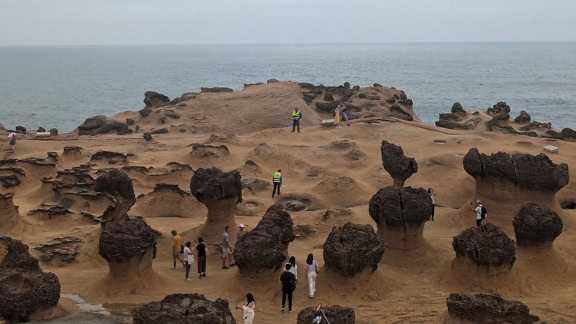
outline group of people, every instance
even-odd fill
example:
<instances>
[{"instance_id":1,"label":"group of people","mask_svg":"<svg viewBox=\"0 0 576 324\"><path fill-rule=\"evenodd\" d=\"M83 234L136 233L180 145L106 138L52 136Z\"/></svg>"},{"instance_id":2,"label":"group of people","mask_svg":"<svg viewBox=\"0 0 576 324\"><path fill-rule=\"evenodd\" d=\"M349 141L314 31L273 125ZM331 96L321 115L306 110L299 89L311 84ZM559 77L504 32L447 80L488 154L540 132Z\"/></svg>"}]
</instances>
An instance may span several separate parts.
<instances>
[{"instance_id":1,"label":"group of people","mask_svg":"<svg viewBox=\"0 0 576 324\"><path fill-rule=\"evenodd\" d=\"M285 312L286 298L288 301L289 312L293 312L293 292L295 291L298 281L298 268L295 257L291 256L288 263L286 264L283 272L280 277L280 279L282 286L282 312ZM316 291L316 281L319 270L319 263L314 259L313 254L309 253L307 257L305 267L306 277L308 281L309 297L313 298Z\"/></svg>"},{"instance_id":2,"label":"group of people","mask_svg":"<svg viewBox=\"0 0 576 324\"><path fill-rule=\"evenodd\" d=\"M192 264L196 261L194 255L197 255L197 262L198 278L203 279L206 275L206 259L208 252L207 247L202 237L199 237L197 243L195 240L196 246L192 246L192 242L188 241L183 245L181 236L177 233L176 229L171 231L173 241L172 248L173 264L170 269L176 269L178 260L183 266L185 270L185 280L190 281L190 273ZM179 258L182 254L183 259Z\"/></svg>"}]
</instances>

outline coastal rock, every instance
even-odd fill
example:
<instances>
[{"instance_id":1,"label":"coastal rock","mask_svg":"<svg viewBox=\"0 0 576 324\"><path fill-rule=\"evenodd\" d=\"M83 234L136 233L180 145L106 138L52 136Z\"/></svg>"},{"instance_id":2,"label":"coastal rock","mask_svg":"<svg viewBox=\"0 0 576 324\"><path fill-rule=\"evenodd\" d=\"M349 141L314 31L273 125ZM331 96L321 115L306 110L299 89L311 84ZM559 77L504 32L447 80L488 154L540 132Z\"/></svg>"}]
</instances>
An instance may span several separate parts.
<instances>
[{"instance_id":1,"label":"coastal rock","mask_svg":"<svg viewBox=\"0 0 576 324\"><path fill-rule=\"evenodd\" d=\"M392 177L394 181L394 187L399 188L403 187L406 180L411 176L418 171L418 166L415 159L406 157L401 147L388 142L384 140L381 146L381 154L384 168Z\"/></svg>"},{"instance_id":2,"label":"coastal rock","mask_svg":"<svg viewBox=\"0 0 576 324\"><path fill-rule=\"evenodd\" d=\"M133 323L138 324L166 323L183 324L197 323L214 324L237 324L232 314L227 300L218 298L216 301L211 301L202 295L196 294L173 294L165 297L162 301L149 303L136 308L132 311Z\"/></svg>"},{"instance_id":3,"label":"coastal rock","mask_svg":"<svg viewBox=\"0 0 576 324\"><path fill-rule=\"evenodd\" d=\"M37 131L38 132L46 132L46 129L42 127L39 127Z\"/></svg>"},{"instance_id":4,"label":"coastal rock","mask_svg":"<svg viewBox=\"0 0 576 324\"><path fill-rule=\"evenodd\" d=\"M285 211L281 204L275 204L268 208L265 214L254 229L248 232L237 241L233 254L236 264L243 275L259 277L258 276L273 273L282 267L288 255L287 252L288 246L295 238L292 219L289 213Z\"/></svg>"},{"instance_id":5,"label":"coastal rock","mask_svg":"<svg viewBox=\"0 0 576 324\"><path fill-rule=\"evenodd\" d=\"M467 112L463 109L462 105L458 102L454 103L451 109L451 113L454 114L467 114Z\"/></svg>"},{"instance_id":6,"label":"coastal rock","mask_svg":"<svg viewBox=\"0 0 576 324\"><path fill-rule=\"evenodd\" d=\"M140 113L141 117L145 118L149 116L152 112L152 109L148 108L150 107L146 107L140 110L139 111L139 115Z\"/></svg>"},{"instance_id":7,"label":"coastal rock","mask_svg":"<svg viewBox=\"0 0 576 324\"><path fill-rule=\"evenodd\" d=\"M132 132L126 124L120 122L114 121L109 121L106 116L100 115L98 116L90 117L85 120L85 122L78 127L79 135L88 135L93 136L101 134L106 134L115 131L119 135L123 135L128 134Z\"/></svg>"},{"instance_id":8,"label":"coastal rock","mask_svg":"<svg viewBox=\"0 0 576 324\"><path fill-rule=\"evenodd\" d=\"M164 115L172 119L179 119L181 118L180 114L177 113L172 110L166 110L162 113L164 113Z\"/></svg>"},{"instance_id":9,"label":"coastal rock","mask_svg":"<svg viewBox=\"0 0 576 324\"><path fill-rule=\"evenodd\" d=\"M0 176L0 182L4 188L11 188L19 186L21 183L20 177L16 175L13 174L11 175Z\"/></svg>"},{"instance_id":10,"label":"coastal rock","mask_svg":"<svg viewBox=\"0 0 576 324\"><path fill-rule=\"evenodd\" d=\"M212 145L204 144L192 144L192 150L190 154L191 157L200 159L207 158L213 158L226 156L230 154L230 152L227 146L223 145L216 146Z\"/></svg>"},{"instance_id":11,"label":"coastal rock","mask_svg":"<svg viewBox=\"0 0 576 324\"><path fill-rule=\"evenodd\" d=\"M152 141L153 139L152 134L149 132L145 132L143 135L143 139L146 141Z\"/></svg>"},{"instance_id":12,"label":"coastal rock","mask_svg":"<svg viewBox=\"0 0 576 324\"><path fill-rule=\"evenodd\" d=\"M45 262L53 262L59 264L68 264L74 262L76 259L76 257L79 253L79 244L83 241L76 237L64 236L66 237L58 237L46 243L41 244L33 249L41 251L40 261Z\"/></svg>"},{"instance_id":13,"label":"coastal rock","mask_svg":"<svg viewBox=\"0 0 576 324\"><path fill-rule=\"evenodd\" d=\"M372 271L376 270L386 248L386 244L375 233L371 225L362 225L347 223L344 226L333 229L330 233L323 246L323 255L326 266L335 272L345 277L352 277L361 272L367 267L371 267Z\"/></svg>"},{"instance_id":14,"label":"coastal rock","mask_svg":"<svg viewBox=\"0 0 576 324\"><path fill-rule=\"evenodd\" d=\"M136 202L132 181L125 173L116 169L114 169L97 178L94 184L94 190L97 192L103 192L112 195L115 201L112 205L107 208L102 217L102 223L114 222L120 224L122 224L126 222L128 218L127 212Z\"/></svg>"},{"instance_id":15,"label":"coastal rock","mask_svg":"<svg viewBox=\"0 0 576 324\"><path fill-rule=\"evenodd\" d=\"M146 108L157 108L169 105L170 101L170 99L166 96L160 93L153 91L148 91L143 95L145 96L144 101L145 106L146 104Z\"/></svg>"},{"instance_id":16,"label":"coastal rock","mask_svg":"<svg viewBox=\"0 0 576 324\"><path fill-rule=\"evenodd\" d=\"M316 102L316 109L323 112L331 113L337 106L338 105L334 102L328 102L330 103L322 102Z\"/></svg>"},{"instance_id":17,"label":"coastal rock","mask_svg":"<svg viewBox=\"0 0 576 324\"><path fill-rule=\"evenodd\" d=\"M27 130L25 127L21 126L16 126L15 130L16 130L17 133L22 133L26 134Z\"/></svg>"},{"instance_id":18,"label":"coastal rock","mask_svg":"<svg viewBox=\"0 0 576 324\"><path fill-rule=\"evenodd\" d=\"M472 323L492 324L503 323L529 324L533 323L536 318L530 315L528 306L518 301L513 301L507 300L498 295L491 293L451 293L447 299L447 306L449 315L461 321L466 321Z\"/></svg>"},{"instance_id":19,"label":"coastal rock","mask_svg":"<svg viewBox=\"0 0 576 324\"><path fill-rule=\"evenodd\" d=\"M497 104L493 105L493 107L487 109L487 114L491 116L502 114L509 114L511 110L510 108L511 107L507 105L506 102L498 102Z\"/></svg>"},{"instance_id":20,"label":"coastal rock","mask_svg":"<svg viewBox=\"0 0 576 324\"><path fill-rule=\"evenodd\" d=\"M345 324L355 324L355 312L353 308L334 305L336 306L322 306L322 310L330 323ZM297 319L297 324L307 324L314 323L314 320L317 315L316 307L308 307L299 312Z\"/></svg>"},{"instance_id":21,"label":"coastal rock","mask_svg":"<svg viewBox=\"0 0 576 324\"><path fill-rule=\"evenodd\" d=\"M550 130L552 127L551 123L541 123L536 121L532 121L531 123L520 128L521 131L530 131L536 129L543 129Z\"/></svg>"},{"instance_id":22,"label":"coastal rock","mask_svg":"<svg viewBox=\"0 0 576 324\"><path fill-rule=\"evenodd\" d=\"M55 136L59 134L59 133L58 129L54 128L51 128L49 131L49 132L51 136Z\"/></svg>"},{"instance_id":23,"label":"coastal rock","mask_svg":"<svg viewBox=\"0 0 576 324\"><path fill-rule=\"evenodd\" d=\"M529 123L531 120L531 116L525 111L521 111L520 115L513 120L517 123Z\"/></svg>"},{"instance_id":24,"label":"coastal rock","mask_svg":"<svg viewBox=\"0 0 576 324\"><path fill-rule=\"evenodd\" d=\"M516 239L519 246L551 246L554 240L561 234L563 227L563 220L554 212L546 207L531 203L523 205L515 217L513 222Z\"/></svg>"},{"instance_id":25,"label":"coastal rock","mask_svg":"<svg viewBox=\"0 0 576 324\"><path fill-rule=\"evenodd\" d=\"M28 247L21 242L4 236L0 236L0 318L10 322L25 322L29 320L30 315L36 311L49 308L57 305L60 297L60 283L56 275L52 273L46 273L41 270L37 260L30 255L28 251Z\"/></svg>"},{"instance_id":26,"label":"coastal rock","mask_svg":"<svg viewBox=\"0 0 576 324\"><path fill-rule=\"evenodd\" d=\"M450 129L459 129L468 130L472 129L476 126L475 125L470 123L462 123L454 122L446 120L440 120L435 122L435 125L438 127Z\"/></svg>"},{"instance_id":27,"label":"coastal rock","mask_svg":"<svg viewBox=\"0 0 576 324\"><path fill-rule=\"evenodd\" d=\"M572 129L568 128L564 128L561 132L561 136L562 135L564 139L576 139L576 131Z\"/></svg>"},{"instance_id":28,"label":"coastal rock","mask_svg":"<svg viewBox=\"0 0 576 324\"><path fill-rule=\"evenodd\" d=\"M169 132L170 131L166 128L162 128L160 129L154 130L150 132L150 134L155 135L164 134L168 134Z\"/></svg>"},{"instance_id":29,"label":"coastal rock","mask_svg":"<svg viewBox=\"0 0 576 324\"><path fill-rule=\"evenodd\" d=\"M393 104L390 108L390 112L395 113L397 113L401 115L401 119L411 121L413 120L412 116L407 112L402 109L398 104Z\"/></svg>"},{"instance_id":30,"label":"coastal rock","mask_svg":"<svg viewBox=\"0 0 576 324\"><path fill-rule=\"evenodd\" d=\"M233 92L233 89L225 87L201 87L201 93L220 93Z\"/></svg>"}]
</instances>

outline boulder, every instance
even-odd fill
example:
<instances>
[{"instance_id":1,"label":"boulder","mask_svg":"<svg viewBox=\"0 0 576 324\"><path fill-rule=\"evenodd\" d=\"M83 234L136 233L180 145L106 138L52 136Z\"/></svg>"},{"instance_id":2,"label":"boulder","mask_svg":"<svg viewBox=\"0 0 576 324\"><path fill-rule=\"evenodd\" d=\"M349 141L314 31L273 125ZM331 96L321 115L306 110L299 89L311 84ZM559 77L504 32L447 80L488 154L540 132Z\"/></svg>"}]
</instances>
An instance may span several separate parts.
<instances>
[{"instance_id":1,"label":"boulder","mask_svg":"<svg viewBox=\"0 0 576 324\"><path fill-rule=\"evenodd\" d=\"M337 103L333 102L325 103L327 102L316 102L316 109L322 112L331 113L337 107Z\"/></svg>"},{"instance_id":2,"label":"boulder","mask_svg":"<svg viewBox=\"0 0 576 324\"><path fill-rule=\"evenodd\" d=\"M488 274L496 274L505 272L511 269L516 260L516 251L514 241L510 239L502 229L495 225L489 223L473 228L467 229L458 235L454 237L452 245L456 255L455 265L466 264L470 261L479 268L487 270Z\"/></svg>"},{"instance_id":3,"label":"boulder","mask_svg":"<svg viewBox=\"0 0 576 324\"><path fill-rule=\"evenodd\" d=\"M324 101L331 102L335 101L334 100L334 98L332 94L330 93L325 93L324 96Z\"/></svg>"},{"instance_id":4,"label":"boulder","mask_svg":"<svg viewBox=\"0 0 576 324\"><path fill-rule=\"evenodd\" d=\"M46 129L42 127L39 127L37 131L38 132L46 132Z\"/></svg>"},{"instance_id":5,"label":"boulder","mask_svg":"<svg viewBox=\"0 0 576 324\"><path fill-rule=\"evenodd\" d=\"M22 133L26 134L27 130L25 127L21 126L16 126L15 130L17 131L15 132Z\"/></svg>"},{"instance_id":6,"label":"boulder","mask_svg":"<svg viewBox=\"0 0 576 324\"><path fill-rule=\"evenodd\" d=\"M390 112L393 113L397 113L401 115L402 116L401 119L411 121L413 120L413 118L409 113L405 111L397 104L393 104L390 108Z\"/></svg>"},{"instance_id":7,"label":"boulder","mask_svg":"<svg viewBox=\"0 0 576 324\"><path fill-rule=\"evenodd\" d=\"M563 227L563 221L555 212L543 206L531 203L527 203L522 206L517 214L514 218L513 224L517 243L520 246L551 246L554 240L561 234Z\"/></svg>"},{"instance_id":8,"label":"boulder","mask_svg":"<svg viewBox=\"0 0 576 324\"><path fill-rule=\"evenodd\" d=\"M99 243L99 254L110 263L120 263L129 259L142 256L148 251L152 249L156 243L156 233L141 217L138 217L127 220L124 224L119 224L115 222L108 222L102 223L102 230Z\"/></svg>"},{"instance_id":9,"label":"boulder","mask_svg":"<svg viewBox=\"0 0 576 324\"><path fill-rule=\"evenodd\" d=\"M132 132L126 124L116 121L111 120L109 121L106 116L98 115L99 116L90 117L85 120L83 124L78 127L79 135L87 135L94 136L100 134L106 134L112 131L116 131L117 134L120 135L128 134Z\"/></svg>"},{"instance_id":10,"label":"boulder","mask_svg":"<svg viewBox=\"0 0 576 324\"><path fill-rule=\"evenodd\" d=\"M355 312L353 308L348 307L336 306L322 306L322 311L330 323L341 324L355 324ZM299 312L297 319L297 324L307 324L314 323L314 319L319 315L316 307L308 307Z\"/></svg>"},{"instance_id":11,"label":"boulder","mask_svg":"<svg viewBox=\"0 0 576 324\"><path fill-rule=\"evenodd\" d=\"M146 108L156 108L165 106L169 105L170 101L170 99L166 96L160 93L153 91L146 91L145 94L144 102L146 106Z\"/></svg>"},{"instance_id":12,"label":"boulder","mask_svg":"<svg viewBox=\"0 0 576 324\"><path fill-rule=\"evenodd\" d=\"M451 293L447 299L448 314L455 319L472 323L492 324L503 323L528 324L533 323L537 318L529 314L529 308L521 302L507 300L498 295L491 293Z\"/></svg>"},{"instance_id":13,"label":"boulder","mask_svg":"<svg viewBox=\"0 0 576 324\"><path fill-rule=\"evenodd\" d=\"M281 204L275 204L268 208L265 214L254 229L248 232L237 241L233 254L235 262L238 267L241 274L248 276L270 275L280 269L288 256L287 251L289 243L295 239L292 220L290 214L283 208Z\"/></svg>"},{"instance_id":14,"label":"boulder","mask_svg":"<svg viewBox=\"0 0 576 324\"><path fill-rule=\"evenodd\" d=\"M37 260L29 254L28 247L21 242L4 236L0 236L0 318L10 322L26 322L34 312L56 306L59 300L61 289L59 280L55 274L42 272Z\"/></svg>"},{"instance_id":15,"label":"boulder","mask_svg":"<svg viewBox=\"0 0 576 324\"><path fill-rule=\"evenodd\" d=\"M149 132L145 132L143 135L144 140L147 141L152 141L153 139L152 134Z\"/></svg>"},{"instance_id":16,"label":"boulder","mask_svg":"<svg viewBox=\"0 0 576 324\"><path fill-rule=\"evenodd\" d=\"M267 79L267 84L280 82L279 80L275 79L269 79L268 81Z\"/></svg>"},{"instance_id":17,"label":"boulder","mask_svg":"<svg viewBox=\"0 0 576 324\"><path fill-rule=\"evenodd\" d=\"M505 114L510 113L510 106L507 105L506 102L498 102L497 104L493 105L493 107L487 109L487 114L492 116L500 114Z\"/></svg>"},{"instance_id":18,"label":"boulder","mask_svg":"<svg viewBox=\"0 0 576 324\"><path fill-rule=\"evenodd\" d=\"M564 128L561 132L560 134L562 135L564 139L576 139L576 131L570 128Z\"/></svg>"},{"instance_id":19,"label":"boulder","mask_svg":"<svg viewBox=\"0 0 576 324\"><path fill-rule=\"evenodd\" d=\"M164 134L168 134L169 132L170 131L166 128L163 128L159 129L149 132L150 134L155 135Z\"/></svg>"},{"instance_id":20,"label":"boulder","mask_svg":"<svg viewBox=\"0 0 576 324\"><path fill-rule=\"evenodd\" d=\"M105 125L106 124L108 120L106 116L102 115L98 115L96 116L90 117L85 120L78 128L81 130L91 130L99 128Z\"/></svg>"},{"instance_id":21,"label":"boulder","mask_svg":"<svg viewBox=\"0 0 576 324\"><path fill-rule=\"evenodd\" d=\"M114 222L120 224L125 223L128 219L127 213L129 210L136 202L132 181L125 173L116 169L114 169L97 178L94 184L94 190L97 192L102 192L110 194L114 199L114 203L106 209L102 217L102 223Z\"/></svg>"},{"instance_id":22,"label":"boulder","mask_svg":"<svg viewBox=\"0 0 576 324\"><path fill-rule=\"evenodd\" d=\"M149 116L152 112L152 109L148 108L150 107L146 107L144 108L140 110L139 109L139 114L144 118Z\"/></svg>"},{"instance_id":23,"label":"boulder","mask_svg":"<svg viewBox=\"0 0 576 324\"><path fill-rule=\"evenodd\" d=\"M181 118L180 114L177 113L172 110L166 110L162 113L164 113L164 115L172 119L179 119Z\"/></svg>"},{"instance_id":24,"label":"boulder","mask_svg":"<svg viewBox=\"0 0 576 324\"><path fill-rule=\"evenodd\" d=\"M536 121L532 121L527 125L520 127L520 130L523 131L530 131L536 129L542 129L551 130L552 126L551 123L541 123Z\"/></svg>"},{"instance_id":25,"label":"boulder","mask_svg":"<svg viewBox=\"0 0 576 324\"><path fill-rule=\"evenodd\" d=\"M323 255L326 266L335 272L345 277L352 277L369 267L375 272L386 248L385 242L378 237L374 231L371 225L362 225L347 223L343 226L332 230L328 236L323 246Z\"/></svg>"},{"instance_id":26,"label":"boulder","mask_svg":"<svg viewBox=\"0 0 576 324\"><path fill-rule=\"evenodd\" d=\"M216 145L200 144L192 144L192 150L190 154L191 157L200 159L207 158L214 158L226 156L230 154L228 147L224 145L214 146Z\"/></svg>"},{"instance_id":27,"label":"boulder","mask_svg":"<svg viewBox=\"0 0 576 324\"><path fill-rule=\"evenodd\" d=\"M49 131L49 132L51 136L55 136L59 134L59 133L58 129L54 128L51 128Z\"/></svg>"},{"instance_id":28,"label":"boulder","mask_svg":"<svg viewBox=\"0 0 576 324\"><path fill-rule=\"evenodd\" d=\"M227 300L218 298L216 301L211 301L202 295L196 294L173 294L165 297L162 301L149 303L136 308L132 311L133 323L136 324L171 323L176 324L189 324L193 323L204 324L237 324L230 310L229 304Z\"/></svg>"},{"instance_id":29,"label":"boulder","mask_svg":"<svg viewBox=\"0 0 576 324\"><path fill-rule=\"evenodd\" d=\"M225 87L201 87L201 93L220 93L233 92L233 89Z\"/></svg>"},{"instance_id":30,"label":"boulder","mask_svg":"<svg viewBox=\"0 0 576 324\"><path fill-rule=\"evenodd\" d=\"M384 168L392 177L394 181L394 187L399 188L403 187L405 182L410 176L418 171L418 166L416 160L413 158L409 158L404 155L403 149L399 146L395 145L384 140L381 146L381 154Z\"/></svg>"},{"instance_id":31,"label":"boulder","mask_svg":"<svg viewBox=\"0 0 576 324\"><path fill-rule=\"evenodd\" d=\"M462 105L458 102L454 103L451 109L451 113L454 114L467 114L467 112L463 109Z\"/></svg>"},{"instance_id":32,"label":"boulder","mask_svg":"<svg viewBox=\"0 0 576 324\"><path fill-rule=\"evenodd\" d=\"M531 116L525 111L521 111L519 116L514 119L515 122L518 123L529 123L531 120Z\"/></svg>"}]
</instances>

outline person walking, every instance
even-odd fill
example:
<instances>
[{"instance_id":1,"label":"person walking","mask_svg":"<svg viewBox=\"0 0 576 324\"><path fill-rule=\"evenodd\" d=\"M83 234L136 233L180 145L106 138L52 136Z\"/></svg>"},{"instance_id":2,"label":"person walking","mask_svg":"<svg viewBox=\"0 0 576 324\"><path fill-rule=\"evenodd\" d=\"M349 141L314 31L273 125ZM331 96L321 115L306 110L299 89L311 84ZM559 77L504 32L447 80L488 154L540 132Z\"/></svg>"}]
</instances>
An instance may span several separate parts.
<instances>
[{"instance_id":1,"label":"person walking","mask_svg":"<svg viewBox=\"0 0 576 324\"><path fill-rule=\"evenodd\" d=\"M222 251L223 252L222 256L223 262L222 269L229 269L229 267L231 267L235 266L235 265L232 254L232 250L230 246L229 239L229 233L228 235L229 226L225 226L225 230L223 234L221 245ZM226 266L226 262L228 259L228 262L229 266Z\"/></svg>"},{"instance_id":2,"label":"person walking","mask_svg":"<svg viewBox=\"0 0 576 324\"><path fill-rule=\"evenodd\" d=\"M173 237L172 239L173 241L172 250L173 262L173 266L169 269L175 269L176 267L176 260L180 261L184 266L184 261L180 259L180 255L183 251L183 247L181 244L181 237L177 232L176 230L172 230L171 233Z\"/></svg>"},{"instance_id":3,"label":"person walking","mask_svg":"<svg viewBox=\"0 0 576 324\"><path fill-rule=\"evenodd\" d=\"M185 243L184 252L185 272L185 280L188 281L191 279L189 277L191 266L194 262L194 261L193 247L191 247L191 241L190 243L189 241Z\"/></svg>"},{"instance_id":4,"label":"person walking","mask_svg":"<svg viewBox=\"0 0 576 324\"><path fill-rule=\"evenodd\" d=\"M244 224L240 224L239 226L239 230L237 234L237 237L236 242L240 241L240 239L247 233L244 230L245 226Z\"/></svg>"},{"instance_id":5,"label":"person walking","mask_svg":"<svg viewBox=\"0 0 576 324\"><path fill-rule=\"evenodd\" d=\"M296 261L294 256L292 256L289 259L289 261L290 262L286 263L291 265L291 267L289 271L293 273L295 276L297 281L298 278L297 267Z\"/></svg>"},{"instance_id":6,"label":"person walking","mask_svg":"<svg viewBox=\"0 0 576 324\"><path fill-rule=\"evenodd\" d=\"M202 237L199 237L198 240L199 243L197 244L196 248L198 259L198 271L199 279L203 279L203 277L206 277L206 263L207 249Z\"/></svg>"},{"instance_id":7,"label":"person walking","mask_svg":"<svg viewBox=\"0 0 576 324\"><path fill-rule=\"evenodd\" d=\"M297 132L300 133L300 120L301 120L303 116L302 114L297 107L295 107L293 113L292 111L293 127L292 132L296 132L295 131L297 128Z\"/></svg>"},{"instance_id":8,"label":"person walking","mask_svg":"<svg viewBox=\"0 0 576 324\"><path fill-rule=\"evenodd\" d=\"M477 200L477 206L478 207L474 208L471 203L471 208L476 214L476 221L477 227L482 225L482 221L487 217L487 211L480 200Z\"/></svg>"},{"instance_id":9,"label":"person walking","mask_svg":"<svg viewBox=\"0 0 576 324\"><path fill-rule=\"evenodd\" d=\"M273 178L273 187L272 198L274 198L276 193L276 191L279 196L282 183L282 176L281 169L278 169L277 172L274 173Z\"/></svg>"},{"instance_id":10,"label":"person walking","mask_svg":"<svg viewBox=\"0 0 576 324\"><path fill-rule=\"evenodd\" d=\"M253 293L247 293L246 296L246 305L240 307L236 306L236 309L240 309L243 310L244 314L243 313L244 324L252 324L255 316L255 300L252 294Z\"/></svg>"},{"instance_id":11,"label":"person walking","mask_svg":"<svg viewBox=\"0 0 576 324\"><path fill-rule=\"evenodd\" d=\"M310 253L307 257L306 264L305 266L306 270L309 287L309 297L313 299L315 292L315 286L317 275L319 272L319 266L316 260L314 260L313 254Z\"/></svg>"},{"instance_id":12,"label":"person walking","mask_svg":"<svg viewBox=\"0 0 576 324\"><path fill-rule=\"evenodd\" d=\"M12 152L15 152L16 138L16 133L14 131L10 131L9 135L8 133L9 145L10 147Z\"/></svg>"},{"instance_id":13,"label":"person walking","mask_svg":"<svg viewBox=\"0 0 576 324\"><path fill-rule=\"evenodd\" d=\"M436 194L431 187L427 191L431 199L432 203L432 207L431 220L434 221L435 209L435 196Z\"/></svg>"},{"instance_id":14,"label":"person walking","mask_svg":"<svg viewBox=\"0 0 576 324\"><path fill-rule=\"evenodd\" d=\"M295 275L290 271L291 267L291 264L285 264L285 271L281 274L280 279L282 285L282 313L285 309L286 298L288 298L289 313L293 311L292 302L293 291L295 290L297 281Z\"/></svg>"}]
</instances>

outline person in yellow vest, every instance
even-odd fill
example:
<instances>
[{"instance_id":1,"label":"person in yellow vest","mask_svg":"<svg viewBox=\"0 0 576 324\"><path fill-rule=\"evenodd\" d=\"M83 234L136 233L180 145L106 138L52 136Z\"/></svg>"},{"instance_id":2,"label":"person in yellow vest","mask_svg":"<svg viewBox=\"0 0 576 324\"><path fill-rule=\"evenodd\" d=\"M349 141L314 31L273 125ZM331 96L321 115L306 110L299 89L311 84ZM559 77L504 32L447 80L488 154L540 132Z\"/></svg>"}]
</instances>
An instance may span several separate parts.
<instances>
[{"instance_id":1,"label":"person in yellow vest","mask_svg":"<svg viewBox=\"0 0 576 324\"><path fill-rule=\"evenodd\" d=\"M282 176L281 169L278 169L278 171L274 173L273 178L273 187L272 198L274 198L276 193L276 191L279 196L280 194L280 188L282 184Z\"/></svg>"},{"instance_id":2,"label":"person in yellow vest","mask_svg":"<svg viewBox=\"0 0 576 324\"><path fill-rule=\"evenodd\" d=\"M292 111L293 127L292 133L293 132L297 129L298 133L300 133L300 120L301 120L303 116L302 114L297 107L295 107L293 113Z\"/></svg>"}]
</instances>

